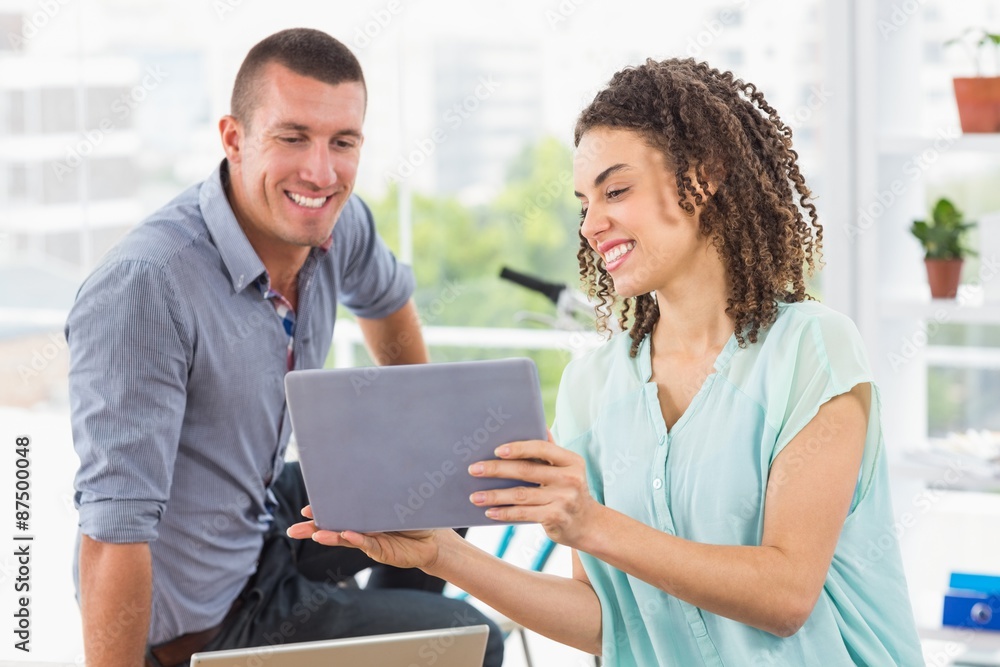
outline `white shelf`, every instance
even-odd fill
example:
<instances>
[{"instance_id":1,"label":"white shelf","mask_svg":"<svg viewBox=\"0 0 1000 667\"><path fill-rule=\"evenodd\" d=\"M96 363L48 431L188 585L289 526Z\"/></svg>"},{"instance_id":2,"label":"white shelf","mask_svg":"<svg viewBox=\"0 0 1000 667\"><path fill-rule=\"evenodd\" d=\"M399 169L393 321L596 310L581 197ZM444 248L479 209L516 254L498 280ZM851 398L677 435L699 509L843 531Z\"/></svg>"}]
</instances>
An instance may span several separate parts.
<instances>
[{"instance_id":1,"label":"white shelf","mask_svg":"<svg viewBox=\"0 0 1000 667\"><path fill-rule=\"evenodd\" d=\"M946 366L954 368L967 368L983 370L1000 370L1000 348L994 347L954 346L947 346L929 345L925 352L925 362L930 366Z\"/></svg>"},{"instance_id":2,"label":"white shelf","mask_svg":"<svg viewBox=\"0 0 1000 667\"><path fill-rule=\"evenodd\" d=\"M987 630L972 630L946 626L931 628L918 628L919 633L922 639L926 639L946 641L959 641L968 645L974 644L981 648L1000 650L1000 632Z\"/></svg>"},{"instance_id":3,"label":"white shelf","mask_svg":"<svg viewBox=\"0 0 1000 667\"><path fill-rule=\"evenodd\" d=\"M950 300L916 301L899 301L891 300L883 303L880 313L883 318L935 320L942 324L973 324L1000 325L1000 305L978 306L959 305Z\"/></svg>"},{"instance_id":4,"label":"white shelf","mask_svg":"<svg viewBox=\"0 0 1000 667\"><path fill-rule=\"evenodd\" d=\"M877 148L879 153L885 155L909 156L920 154L929 149L941 152L969 152L991 154L1000 157L1000 133L963 134L956 128L942 131L936 136L909 136L905 135L891 136L883 136L878 139Z\"/></svg>"},{"instance_id":5,"label":"white shelf","mask_svg":"<svg viewBox=\"0 0 1000 667\"><path fill-rule=\"evenodd\" d=\"M940 667L953 665L1000 666L1000 632L944 627L918 629L928 666Z\"/></svg>"},{"instance_id":6,"label":"white shelf","mask_svg":"<svg viewBox=\"0 0 1000 667\"><path fill-rule=\"evenodd\" d=\"M920 319L942 323L1000 325L1000 303L986 303L983 298L982 289L976 286L967 285L960 287L959 299L883 299L879 310L881 317L896 319Z\"/></svg>"},{"instance_id":7,"label":"white shelf","mask_svg":"<svg viewBox=\"0 0 1000 667\"><path fill-rule=\"evenodd\" d=\"M971 474L968 467L937 465L928 464L906 458L902 458L889 464L890 474L894 477L921 480L927 487L937 491L949 491L982 494L988 494L992 497L985 503L979 500L975 501L975 510L995 514L1000 507L1000 478L993 478ZM972 508L963 503L955 502L953 509L960 512L969 512ZM948 508L939 507L938 512Z\"/></svg>"}]
</instances>

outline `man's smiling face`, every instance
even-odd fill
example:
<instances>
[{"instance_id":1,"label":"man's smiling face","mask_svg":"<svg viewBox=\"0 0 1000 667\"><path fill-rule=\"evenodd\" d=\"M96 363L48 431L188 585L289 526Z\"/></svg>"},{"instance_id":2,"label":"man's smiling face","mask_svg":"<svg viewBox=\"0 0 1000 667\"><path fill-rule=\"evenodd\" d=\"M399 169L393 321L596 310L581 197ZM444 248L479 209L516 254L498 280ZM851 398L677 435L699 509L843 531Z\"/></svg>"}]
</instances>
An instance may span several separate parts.
<instances>
[{"instance_id":1,"label":"man's smiling face","mask_svg":"<svg viewBox=\"0 0 1000 667\"><path fill-rule=\"evenodd\" d=\"M258 101L250 119L245 123L228 116L222 123L223 141L229 162L232 206L248 237L255 243L268 243L273 249L318 246L330 237L335 223L353 190L363 141L362 128L365 113L366 91L362 82L344 82L333 85L296 73L276 62L265 67L259 79Z\"/></svg>"}]
</instances>

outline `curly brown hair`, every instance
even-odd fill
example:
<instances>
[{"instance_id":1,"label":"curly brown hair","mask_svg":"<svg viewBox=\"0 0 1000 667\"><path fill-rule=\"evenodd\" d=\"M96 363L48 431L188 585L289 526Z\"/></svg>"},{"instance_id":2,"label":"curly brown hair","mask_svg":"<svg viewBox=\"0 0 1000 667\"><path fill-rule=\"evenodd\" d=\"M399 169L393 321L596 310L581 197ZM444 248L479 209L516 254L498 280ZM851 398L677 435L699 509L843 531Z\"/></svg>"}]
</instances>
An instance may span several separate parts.
<instances>
[{"instance_id":1,"label":"curly brown hair","mask_svg":"<svg viewBox=\"0 0 1000 667\"><path fill-rule=\"evenodd\" d=\"M578 147L583 134L594 128L628 129L639 133L650 146L661 151L675 171L680 206L691 216L700 208L699 232L710 237L725 264L731 286L726 312L735 321L735 335L741 347L757 342L759 332L775 321L778 301L792 303L806 300L804 271L811 275L821 260L822 230L809 188L804 183L791 142L792 132L753 84L693 59L670 59L659 62L649 59L644 64L620 70L581 113L576 124L574 142ZM580 233L579 272L589 296L597 301L598 329L606 333L608 320L620 304L619 323L624 330L632 313L630 356L635 356L640 343L658 321L659 309L651 293L620 301L602 262Z\"/></svg>"}]
</instances>

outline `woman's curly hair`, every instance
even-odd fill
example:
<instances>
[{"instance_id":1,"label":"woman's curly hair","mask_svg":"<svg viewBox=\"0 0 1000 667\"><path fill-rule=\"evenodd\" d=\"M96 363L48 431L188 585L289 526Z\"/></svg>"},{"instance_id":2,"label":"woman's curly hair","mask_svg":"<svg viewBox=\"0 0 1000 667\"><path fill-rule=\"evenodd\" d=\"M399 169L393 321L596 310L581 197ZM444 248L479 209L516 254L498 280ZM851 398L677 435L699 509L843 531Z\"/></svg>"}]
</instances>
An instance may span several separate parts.
<instances>
[{"instance_id":1,"label":"woman's curly hair","mask_svg":"<svg viewBox=\"0 0 1000 667\"><path fill-rule=\"evenodd\" d=\"M811 298L805 292L804 270L811 275L821 260L822 228L791 144L792 133L754 85L692 59L670 59L659 62L649 59L644 64L619 71L580 115L575 128L575 145L586 132L597 127L637 131L651 147L661 151L675 171L680 206L691 216L700 208L700 232L711 238L724 263L731 286L726 312L735 320L735 335L740 346L757 342L759 332L775 321L778 301L792 303ZM607 322L620 302L609 274L582 234L579 254L580 274L590 297L597 300L598 328L607 332ZM653 295L645 294L623 300L618 321L624 330L632 313L631 356L635 356L642 339L651 332L660 315ZM709 180L716 188L709 196L701 195L710 191Z\"/></svg>"}]
</instances>

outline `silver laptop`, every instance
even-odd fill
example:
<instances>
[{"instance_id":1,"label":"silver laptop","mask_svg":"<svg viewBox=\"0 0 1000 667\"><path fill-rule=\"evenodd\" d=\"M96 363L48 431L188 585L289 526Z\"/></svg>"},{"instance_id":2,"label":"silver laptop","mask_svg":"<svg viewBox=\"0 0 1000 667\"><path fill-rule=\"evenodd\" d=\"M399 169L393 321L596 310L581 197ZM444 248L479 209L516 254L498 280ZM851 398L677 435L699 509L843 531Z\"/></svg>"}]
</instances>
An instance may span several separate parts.
<instances>
[{"instance_id":1,"label":"silver laptop","mask_svg":"<svg viewBox=\"0 0 1000 667\"><path fill-rule=\"evenodd\" d=\"M193 655L189 667L305 667L372 666L385 667L411 667L415 665L434 665L438 667L482 667L488 634L488 626L480 625L436 630L381 635L200 653Z\"/></svg>"},{"instance_id":2,"label":"silver laptop","mask_svg":"<svg viewBox=\"0 0 1000 667\"><path fill-rule=\"evenodd\" d=\"M290 372L285 379L287 400L306 487L317 525L323 529L373 532L490 525L498 523L485 516L485 508L471 504L469 497L474 491L524 485L516 480L472 478L467 469L472 462L494 458L495 447L511 441L547 438L546 426L536 366L529 358L499 360Z\"/></svg>"}]
</instances>

